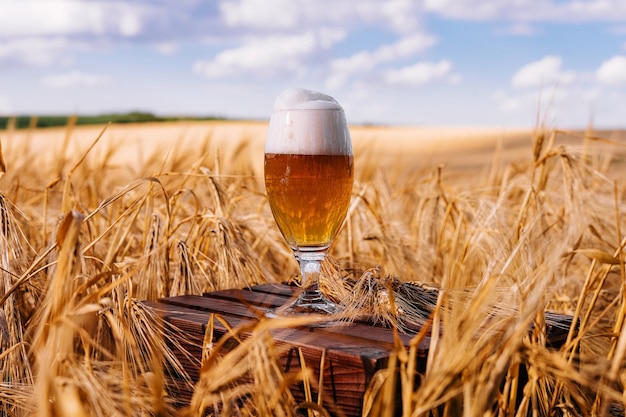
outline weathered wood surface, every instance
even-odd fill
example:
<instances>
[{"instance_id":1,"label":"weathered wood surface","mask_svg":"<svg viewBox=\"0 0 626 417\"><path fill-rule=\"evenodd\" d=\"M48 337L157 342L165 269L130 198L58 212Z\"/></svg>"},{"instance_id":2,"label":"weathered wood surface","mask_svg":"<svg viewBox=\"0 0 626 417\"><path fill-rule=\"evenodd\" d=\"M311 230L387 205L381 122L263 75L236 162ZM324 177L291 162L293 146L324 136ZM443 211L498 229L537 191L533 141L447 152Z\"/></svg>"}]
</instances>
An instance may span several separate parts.
<instances>
[{"instance_id":1,"label":"weathered wood surface","mask_svg":"<svg viewBox=\"0 0 626 417\"><path fill-rule=\"evenodd\" d=\"M385 368L394 344L393 330L364 323L355 323L348 325L342 324L336 327L309 327L278 329L271 333L277 347L286 352L281 359L284 370L288 372L300 369L300 351L302 351L307 367L313 372L316 381L319 377L319 366L324 350L325 354L323 374L325 405L331 410L341 409L338 413L348 416L357 416L361 414L363 397L370 381L377 371ZM209 293L199 296L182 296L165 298L156 303L147 303L177 331L187 335L191 342L183 345L185 352L175 352L192 379L196 381L199 376L199 363L202 353L202 343L211 313L222 315L231 327L236 328L257 320L260 314L286 303L294 294L295 288L287 285L262 285L246 289L226 290ZM186 385L173 380L170 387L180 405L185 405L191 397L191 392ZM423 370L426 362L428 342L427 338L418 348L418 369ZM214 319L213 343L227 333L227 329L218 321ZM304 400L304 388L296 385L292 391L297 400ZM400 334L400 339L406 346L412 336Z\"/></svg>"},{"instance_id":2,"label":"weathered wood surface","mask_svg":"<svg viewBox=\"0 0 626 417\"><path fill-rule=\"evenodd\" d=\"M361 416L364 394L372 378L377 371L386 368L387 362L394 347L394 332L390 329L362 322L334 327L306 327L275 330L272 334L276 346L285 352L281 358L281 364L287 373L300 370L300 350L303 354L307 368L313 371L315 380L319 378L319 364L325 350L325 356L323 373L325 406L339 415ZM194 381L198 380L202 345L206 328L212 314L220 314L233 329L254 322L268 310L282 305L294 296L295 286L267 284L244 289L225 290L207 293L202 296L182 296L165 298L156 303L147 303L164 318L174 331L169 337L177 338L176 333L185 335L188 342L183 342L183 351L175 352L185 369ZM553 314L547 314L547 338L549 345L557 349L564 343L572 317ZM188 403L192 394L190 388L174 378L170 382L170 393L182 407ZM429 337L418 346L417 359L418 372L425 371L428 352ZM218 320L214 320L213 342L217 342L228 331ZM292 391L297 400L304 400L304 387L294 386ZM400 341L407 347L413 335L399 334ZM244 332L241 337L250 336Z\"/></svg>"}]
</instances>

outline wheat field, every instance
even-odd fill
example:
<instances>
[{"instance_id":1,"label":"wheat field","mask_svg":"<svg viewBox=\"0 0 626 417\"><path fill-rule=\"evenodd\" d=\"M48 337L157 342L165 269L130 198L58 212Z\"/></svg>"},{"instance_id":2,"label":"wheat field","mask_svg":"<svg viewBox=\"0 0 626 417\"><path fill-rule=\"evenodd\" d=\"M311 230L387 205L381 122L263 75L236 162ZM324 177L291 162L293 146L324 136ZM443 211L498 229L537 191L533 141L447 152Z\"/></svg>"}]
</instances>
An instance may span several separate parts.
<instances>
[{"instance_id":1,"label":"wheat field","mask_svg":"<svg viewBox=\"0 0 626 417\"><path fill-rule=\"evenodd\" d=\"M411 304L398 293L396 304L381 303L379 291L385 282L426 284L439 289L429 321L432 331L427 368L418 386L414 385L415 351L400 349L393 355L395 367L382 371L368 392L366 415L392 415L383 395L396 378L402 381L402 416L593 416L623 415L626 402L626 274L624 248L626 241L626 136L621 132L567 132L545 126L524 130L355 126L351 128L355 157L355 183L348 217L332 249L328 267L344 278L321 283L328 292L355 301L348 307L394 322L414 319ZM308 376L281 373L268 331L274 327L294 325L282 320L261 320L254 336L223 356L209 342L190 406L179 410L165 388L168 368L183 373L162 325L140 301L298 278L297 265L273 221L263 186L263 148L266 122L187 122L76 127L70 122L66 128L0 130L1 157L0 164L0 414L8 416L231 416L293 416L297 408L288 386ZM567 341L558 351L546 347L545 311L571 315L579 326L568 329ZM529 379L518 392L520 364L527 368ZM319 406L308 414L326 415Z\"/></svg>"}]
</instances>

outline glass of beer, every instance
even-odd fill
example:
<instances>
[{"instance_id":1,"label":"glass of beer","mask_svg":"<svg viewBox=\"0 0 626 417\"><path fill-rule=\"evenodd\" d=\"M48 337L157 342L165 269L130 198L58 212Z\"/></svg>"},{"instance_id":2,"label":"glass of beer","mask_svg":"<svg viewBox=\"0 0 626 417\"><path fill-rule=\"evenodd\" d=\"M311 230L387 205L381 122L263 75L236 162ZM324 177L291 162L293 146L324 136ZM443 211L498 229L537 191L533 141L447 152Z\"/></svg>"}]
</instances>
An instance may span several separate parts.
<instances>
[{"instance_id":1,"label":"glass of beer","mask_svg":"<svg viewBox=\"0 0 626 417\"><path fill-rule=\"evenodd\" d=\"M321 265L346 216L351 197L353 182L353 153L350 135L343 109L335 99L322 93L300 89L288 89L277 97L270 121L265 148L265 185L270 206L276 223L299 263L301 275L301 291L297 299L275 311L274 315L294 315L306 313L332 314L340 311L339 305L328 299L320 290L319 282Z\"/></svg>"}]
</instances>

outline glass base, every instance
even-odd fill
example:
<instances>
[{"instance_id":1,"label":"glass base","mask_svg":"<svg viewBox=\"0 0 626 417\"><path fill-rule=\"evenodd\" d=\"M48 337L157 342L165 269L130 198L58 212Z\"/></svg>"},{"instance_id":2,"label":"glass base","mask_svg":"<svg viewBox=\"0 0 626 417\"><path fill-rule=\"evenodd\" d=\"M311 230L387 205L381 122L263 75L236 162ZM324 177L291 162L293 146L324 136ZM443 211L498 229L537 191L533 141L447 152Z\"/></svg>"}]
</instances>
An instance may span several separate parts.
<instances>
[{"instance_id":1,"label":"glass base","mask_svg":"<svg viewBox=\"0 0 626 417\"><path fill-rule=\"evenodd\" d=\"M343 311L340 305L332 301L326 297L319 291L303 291L298 298L272 311L270 315L284 317L314 314L329 315L337 314Z\"/></svg>"}]
</instances>

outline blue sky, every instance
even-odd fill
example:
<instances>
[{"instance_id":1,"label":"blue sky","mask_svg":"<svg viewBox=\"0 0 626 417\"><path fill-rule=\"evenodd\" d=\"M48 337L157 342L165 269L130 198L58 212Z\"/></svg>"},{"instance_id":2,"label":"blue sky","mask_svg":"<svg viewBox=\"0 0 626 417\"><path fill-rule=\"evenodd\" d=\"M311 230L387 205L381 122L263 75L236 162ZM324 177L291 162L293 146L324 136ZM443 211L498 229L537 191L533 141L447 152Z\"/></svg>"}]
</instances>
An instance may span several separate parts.
<instances>
[{"instance_id":1,"label":"blue sky","mask_svg":"<svg viewBox=\"0 0 626 417\"><path fill-rule=\"evenodd\" d=\"M237 118L268 119L275 96L287 87L302 87L330 93L345 107L349 122L415 125L534 127L539 116L547 125L563 128L583 128L591 121L598 128L626 128L626 0L161 0L93 1L63 0L0 0L0 114L85 114L137 110L176 115L216 115Z\"/></svg>"}]
</instances>

